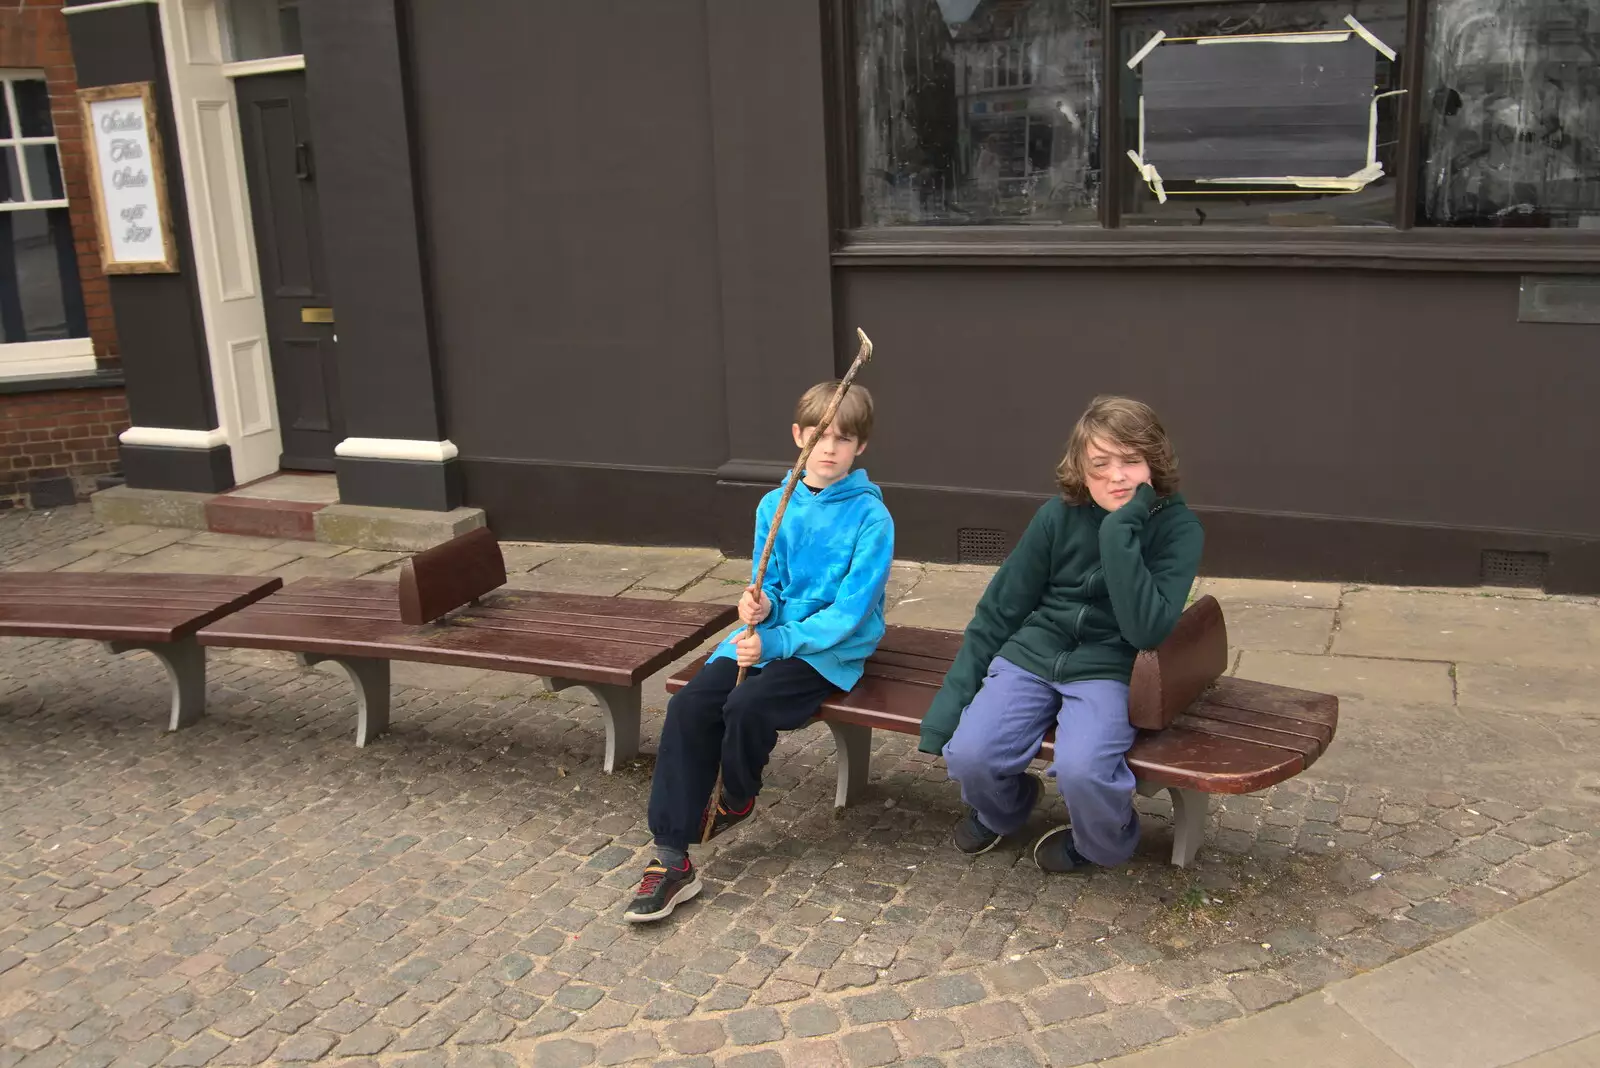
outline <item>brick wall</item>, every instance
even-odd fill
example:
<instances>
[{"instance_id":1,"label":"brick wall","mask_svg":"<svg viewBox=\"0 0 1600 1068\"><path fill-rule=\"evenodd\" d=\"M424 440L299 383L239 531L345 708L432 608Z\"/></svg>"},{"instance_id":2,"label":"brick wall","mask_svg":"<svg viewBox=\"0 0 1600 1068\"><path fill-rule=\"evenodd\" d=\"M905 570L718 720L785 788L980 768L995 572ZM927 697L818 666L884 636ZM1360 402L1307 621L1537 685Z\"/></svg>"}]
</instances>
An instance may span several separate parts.
<instances>
[{"instance_id":1,"label":"brick wall","mask_svg":"<svg viewBox=\"0 0 1600 1068\"><path fill-rule=\"evenodd\" d=\"M95 489L97 477L112 474L120 467L116 436L129 425L125 397L121 388L83 388L0 394L0 511L21 507L53 507L84 499Z\"/></svg>"},{"instance_id":2,"label":"brick wall","mask_svg":"<svg viewBox=\"0 0 1600 1068\"><path fill-rule=\"evenodd\" d=\"M9 393L0 382L0 508L58 505L69 490L81 499L94 489L96 476L114 473L120 467L116 435L129 425L125 400L121 388L73 389L45 392ZM49 90L89 331L101 370L115 369L121 362L106 276L101 270L98 241L89 186L84 136L76 93L78 86L61 0L0 0L0 68L43 70Z\"/></svg>"}]
</instances>

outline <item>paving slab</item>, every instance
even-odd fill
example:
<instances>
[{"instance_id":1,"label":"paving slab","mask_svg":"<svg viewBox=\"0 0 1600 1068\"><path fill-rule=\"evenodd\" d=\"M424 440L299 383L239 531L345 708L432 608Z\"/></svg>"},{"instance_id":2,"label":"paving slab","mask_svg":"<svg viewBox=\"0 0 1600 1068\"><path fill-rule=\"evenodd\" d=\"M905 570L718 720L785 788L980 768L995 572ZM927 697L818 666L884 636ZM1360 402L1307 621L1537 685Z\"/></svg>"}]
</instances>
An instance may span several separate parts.
<instances>
[{"instance_id":1,"label":"paving slab","mask_svg":"<svg viewBox=\"0 0 1600 1068\"><path fill-rule=\"evenodd\" d=\"M1482 596L1399 592L1375 589L1347 592L1332 652L1342 655L1385 657L1570 669L1600 667L1600 614L1593 606L1553 600L1529 600Z\"/></svg>"},{"instance_id":2,"label":"paving slab","mask_svg":"<svg viewBox=\"0 0 1600 1068\"><path fill-rule=\"evenodd\" d=\"M1230 578L1203 578L1197 584L1194 596L1209 594L1216 597L1226 610L1235 605L1261 605L1334 609L1339 607L1343 587L1337 583L1320 583Z\"/></svg>"},{"instance_id":3,"label":"paving slab","mask_svg":"<svg viewBox=\"0 0 1600 1068\"><path fill-rule=\"evenodd\" d=\"M56 569L63 572L103 572L113 570L128 562L139 558L131 554L109 551L99 551Z\"/></svg>"},{"instance_id":4,"label":"paving slab","mask_svg":"<svg viewBox=\"0 0 1600 1068\"><path fill-rule=\"evenodd\" d=\"M76 563L95 554L95 549L70 546L48 551L10 565L9 570L21 572L50 572Z\"/></svg>"},{"instance_id":5,"label":"paving slab","mask_svg":"<svg viewBox=\"0 0 1600 1068\"><path fill-rule=\"evenodd\" d=\"M914 590L891 609L886 618L891 624L963 631L971 619L974 610L993 575L993 570L950 570L929 568Z\"/></svg>"},{"instance_id":6,"label":"paving slab","mask_svg":"<svg viewBox=\"0 0 1600 1068\"><path fill-rule=\"evenodd\" d=\"M1515 1063L1508 1068L1593 1068L1600 1063L1600 1033L1578 1041Z\"/></svg>"},{"instance_id":7,"label":"paving slab","mask_svg":"<svg viewBox=\"0 0 1600 1068\"><path fill-rule=\"evenodd\" d=\"M161 527L130 523L105 527L96 534L72 543L72 547L98 551L111 549L147 534L155 532Z\"/></svg>"},{"instance_id":8,"label":"paving slab","mask_svg":"<svg viewBox=\"0 0 1600 1068\"><path fill-rule=\"evenodd\" d=\"M1340 656L1313 655L1255 650L1248 650L1242 653L1235 673L1238 677L1337 695L1343 708L1347 702L1362 702L1386 707L1396 705L1427 705L1450 706L1455 698L1450 664Z\"/></svg>"},{"instance_id":9,"label":"paving slab","mask_svg":"<svg viewBox=\"0 0 1600 1068\"><path fill-rule=\"evenodd\" d=\"M1237 650L1255 650L1317 654L1325 652L1332 633L1336 614L1332 609L1235 604L1224 606L1229 648Z\"/></svg>"},{"instance_id":10,"label":"paving slab","mask_svg":"<svg viewBox=\"0 0 1600 1068\"><path fill-rule=\"evenodd\" d=\"M1337 739L1315 766L1315 772L1343 781L1379 784L1392 788L1437 789L1499 797L1528 793L1548 804L1571 801L1579 776L1600 764L1600 725L1593 721L1557 720L1543 716L1482 711L1466 712L1449 706L1397 705L1353 701L1342 704Z\"/></svg>"},{"instance_id":11,"label":"paving slab","mask_svg":"<svg viewBox=\"0 0 1600 1068\"><path fill-rule=\"evenodd\" d=\"M1462 709L1533 713L1563 718L1600 718L1600 669L1581 667L1559 668L1463 663L1456 667L1457 702Z\"/></svg>"},{"instance_id":12,"label":"paving slab","mask_svg":"<svg viewBox=\"0 0 1600 1068\"><path fill-rule=\"evenodd\" d=\"M304 578L325 578L346 579L363 578L404 558L402 553L359 549L346 549L340 547L342 551L333 555L301 557L266 573L285 579L285 583Z\"/></svg>"},{"instance_id":13,"label":"paving slab","mask_svg":"<svg viewBox=\"0 0 1600 1068\"><path fill-rule=\"evenodd\" d=\"M1099 1063L1111 1068L1192 1068L1225 1065L1232 1068L1415 1068L1341 1008L1321 993L1309 995L1279 1008L1164 1045Z\"/></svg>"},{"instance_id":14,"label":"paving slab","mask_svg":"<svg viewBox=\"0 0 1600 1068\"><path fill-rule=\"evenodd\" d=\"M718 565L721 555L710 549L601 546L563 546L555 557L526 573L514 576L514 584L520 588L557 592L615 595L631 587L677 591L690 586Z\"/></svg>"},{"instance_id":15,"label":"paving slab","mask_svg":"<svg viewBox=\"0 0 1600 1068\"><path fill-rule=\"evenodd\" d=\"M1589 1036L1600 1021L1600 980L1550 956L1547 948L1496 918L1374 971L1335 985L1329 992L1342 1009L1416 1068L1496 1068Z\"/></svg>"},{"instance_id":16,"label":"paving slab","mask_svg":"<svg viewBox=\"0 0 1600 1068\"><path fill-rule=\"evenodd\" d=\"M1509 912L1502 919L1507 925L1545 947L1552 956L1565 962L1566 966L1600 981L1600 876L1592 874L1580 877ZM1595 1004L1595 1030L1600 1032L1600 1003Z\"/></svg>"},{"instance_id":17,"label":"paving slab","mask_svg":"<svg viewBox=\"0 0 1600 1068\"><path fill-rule=\"evenodd\" d=\"M239 550L175 544L133 558L115 567L115 571L145 573L235 575L253 575L262 574L293 562L297 558L288 554L255 550Z\"/></svg>"}]
</instances>

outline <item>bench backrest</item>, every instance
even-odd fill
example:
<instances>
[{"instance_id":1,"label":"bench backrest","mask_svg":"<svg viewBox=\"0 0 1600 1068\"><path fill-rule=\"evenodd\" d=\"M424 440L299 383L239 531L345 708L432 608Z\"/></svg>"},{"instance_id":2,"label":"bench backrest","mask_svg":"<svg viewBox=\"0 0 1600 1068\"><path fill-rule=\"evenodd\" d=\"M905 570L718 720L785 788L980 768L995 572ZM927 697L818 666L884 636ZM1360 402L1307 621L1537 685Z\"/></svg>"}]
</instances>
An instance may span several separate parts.
<instances>
[{"instance_id":1,"label":"bench backrest","mask_svg":"<svg viewBox=\"0 0 1600 1068\"><path fill-rule=\"evenodd\" d=\"M1226 627L1221 606L1212 595L1204 595L1186 609L1169 637L1157 649L1141 651L1136 659L1130 684L1129 719L1133 726L1146 730L1163 730L1186 710L1227 670L1228 650Z\"/></svg>"},{"instance_id":2,"label":"bench backrest","mask_svg":"<svg viewBox=\"0 0 1600 1068\"><path fill-rule=\"evenodd\" d=\"M477 528L414 556L402 566L398 592L400 613L403 623L418 625L434 621L455 609L503 585L506 580L504 560L497 539L488 528Z\"/></svg>"}]
</instances>

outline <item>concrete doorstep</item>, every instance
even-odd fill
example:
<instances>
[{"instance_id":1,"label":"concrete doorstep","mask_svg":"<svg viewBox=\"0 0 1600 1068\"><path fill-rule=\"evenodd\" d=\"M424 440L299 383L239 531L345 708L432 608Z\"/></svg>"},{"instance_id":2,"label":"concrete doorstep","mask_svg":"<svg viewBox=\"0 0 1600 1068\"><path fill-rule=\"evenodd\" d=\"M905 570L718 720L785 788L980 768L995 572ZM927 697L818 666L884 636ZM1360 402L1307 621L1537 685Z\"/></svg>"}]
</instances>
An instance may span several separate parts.
<instances>
[{"instance_id":1,"label":"concrete doorstep","mask_svg":"<svg viewBox=\"0 0 1600 1068\"><path fill-rule=\"evenodd\" d=\"M1240 1068L1291 1065L1303 1068L1590 1068L1600 1065L1600 875L1591 873L1409 956L1256 1015L1102 1064L1119 1068L1168 1068L1219 1065Z\"/></svg>"}]
</instances>

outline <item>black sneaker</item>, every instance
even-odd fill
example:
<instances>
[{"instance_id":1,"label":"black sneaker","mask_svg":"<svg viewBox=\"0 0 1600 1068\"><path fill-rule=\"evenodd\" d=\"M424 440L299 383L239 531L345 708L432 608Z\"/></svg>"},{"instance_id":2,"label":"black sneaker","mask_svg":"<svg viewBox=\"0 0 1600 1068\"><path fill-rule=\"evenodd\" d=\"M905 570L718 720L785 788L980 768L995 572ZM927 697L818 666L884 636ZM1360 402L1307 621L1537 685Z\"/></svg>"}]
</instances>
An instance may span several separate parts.
<instances>
[{"instance_id":1,"label":"black sneaker","mask_svg":"<svg viewBox=\"0 0 1600 1068\"><path fill-rule=\"evenodd\" d=\"M724 798L719 798L708 805L702 820L702 842L706 842L719 836L750 817L754 810L754 798L747 801L741 806L730 806ZM708 822L710 826L710 835L704 833Z\"/></svg>"},{"instance_id":2,"label":"black sneaker","mask_svg":"<svg viewBox=\"0 0 1600 1068\"><path fill-rule=\"evenodd\" d=\"M640 923L660 920L670 915L678 905L695 897L703 887L690 860L685 859L680 867L668 866L655 859L645 870L641 882L624 914L624 921L632 923Z\"/></svg>"},{"instance_id":3,"label":"black sneaker","mask_svg":"<svg viewBox=\"0 0 1600 1068\"><path fill-rule=\"evenodd\" d=\"M1073 844L1070 826L1061 826L1053 829L1041 837L1034 846L1033 855L1036 864L1041 870L1052 873L1085 872L1093 869L1095 865L1079 853Z\"/></svg>"},{"instance_id":4,"label":"black sneaker","mask_svg":"<svg viewBox=\"0 0 1600 1068\"><path fill-rule=\"evenodd\" d=\"M1004 836L993 831L983 824L976 811L969 807L966 816L954 827L953 836L955 847L964 854L975 855L985 853L998 845ZM1030 772L1025 774L1025 779L1033 795L1027 806L1030 815L1043 795L1043 784L1037 775Z\"/></svg>"}]
</instances>

